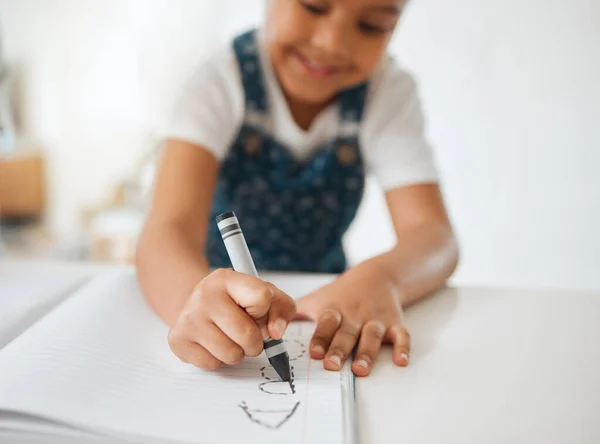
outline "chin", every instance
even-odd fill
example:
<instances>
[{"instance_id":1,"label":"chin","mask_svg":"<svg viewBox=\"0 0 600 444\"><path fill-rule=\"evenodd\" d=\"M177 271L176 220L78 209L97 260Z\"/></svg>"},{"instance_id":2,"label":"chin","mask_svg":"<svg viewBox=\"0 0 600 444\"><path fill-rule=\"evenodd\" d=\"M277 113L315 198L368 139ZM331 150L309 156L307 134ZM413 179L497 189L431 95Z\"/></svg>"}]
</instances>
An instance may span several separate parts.
<instances>
[{"instance_id":1,"label":"chin","mask_svg":"<svg viewBox=\"0 0 600 444\"><path fill-rule=\"evenodd\" d=\"M334 98L338 91L336 89L323 87L326 85L315 85L308 82L290 82L284 85L286 93L293 99L303 103L312 104L320 104L328 102Z\"/></svg>"}]
</instances>

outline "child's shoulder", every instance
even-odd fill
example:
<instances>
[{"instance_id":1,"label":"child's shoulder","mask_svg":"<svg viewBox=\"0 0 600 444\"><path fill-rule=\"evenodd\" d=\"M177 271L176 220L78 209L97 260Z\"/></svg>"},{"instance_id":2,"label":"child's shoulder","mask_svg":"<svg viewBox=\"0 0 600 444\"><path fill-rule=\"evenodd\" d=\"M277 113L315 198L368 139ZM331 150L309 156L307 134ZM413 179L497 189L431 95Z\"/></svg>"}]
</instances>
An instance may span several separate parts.
<instances>
[{"instance_id":1,"label":"child's shoulder","mask_svg":"<svg viewBox=\"0 0 600 444\"><path fill-rule=\"evenodd\" d=\"M191 72L192 77L210 77L214 80L234 80L238 72L236 56L230 41L226 43L220 43L216 45L198 59Z\"/></svg>"},{"instance_id":2,"label":"child's shoulder","mask_svg":"<svg viewBox=\"0 0 600 444\"><path fill-rule=\"evenodd\" d=\"M417 83L413 74L392 56L388 54L384 58L380 66L371 78L370 85L370 92L371 100L389 100L398 103L399 100L401 103L404 98L409 99L416 94L417 87Z\"/></svg>"},{"instance_id":3,"label":"child's shoulder","mask_svg":"<svg viewBox=\"0 0 600 444\"><path fill-rule=\"evenodd\" d=\"M425 136L424 127L425 120L422 111L416 82L413 74L389 55L371 79L366 112L361 128L361 143L363 147L367 164L383 189L388 190L413 183L437 182L437 172L432 150Z\"/></svg>"},{"instance_id":4,"label":"child's shoulder","mask_svg":"<svg viewBox=\"0 0 600 444\"><path fill-rule=\"evenodd\" d=\"M188 101L193 100L197 103L204 103L208 106L233 107L236 111L233 116L242 115L238 111L243 102L244 94L237 59L231 42L220 42L198 59L196 63L192 66L184 80L181 90L183 96L182 101Z\"/></svg>"},{"instance_id":5,"label":"child's shoulder","mask_svg":"<svg viewBox=\"0 0 600 444\"><path fill-rule=\"evenodd\" d=\"M391 56L386 56L378 69L370 79L363 126L363 133L379 137L385 133L384 128L392 129L396 133L399 127L406 131L406 122L414 122L414 125L419 126L422 117L417 82L412 73L398 62Z\"/></svg>"},{"instance_id":6,"label":"child's shoulder","mask_svg":"<svg viewBox=\"0 0 600 444\"><path fill-rule=\"evenodd\" d=\"M183 140L202 146L212 152L219 159L223 157L229 144L243 120L244 112L244 93L237 65L236 57L231 44L223 44L219 43L208 52L200 57L184 77L181 85L177 88L178 94L174 101L166 136Z\"/></svg>"},{"instance_id":7,"label":"child's shoulder","mask_svg":"<svg viewBox=\"0 0 600 444\"><path fill-rule=\"evenodd\" d=\"M240 70L238 56L236 53L235 44L236 39L242 38L250 32L254 32L256 36L256 44L257 56L262 60L265 55L265 44L263 32L261 28L248 31L246 33L235 36L224 41L220 41L212 46L204 55L200 57L194 69L194 73L201 76L206 75L212 75L216 77L225 76L225 80L232 80L235 78L239 81L239 76Z\"/></svg>"}]
</instances>

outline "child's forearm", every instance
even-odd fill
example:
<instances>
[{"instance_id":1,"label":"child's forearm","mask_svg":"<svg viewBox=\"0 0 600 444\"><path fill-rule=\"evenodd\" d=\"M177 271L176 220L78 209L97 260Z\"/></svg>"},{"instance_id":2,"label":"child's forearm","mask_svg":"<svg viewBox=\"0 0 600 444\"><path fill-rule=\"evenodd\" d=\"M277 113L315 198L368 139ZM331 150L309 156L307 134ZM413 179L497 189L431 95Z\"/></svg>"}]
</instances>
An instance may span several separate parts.
<instances>
[{"instance_id":1,"label":"child's forearm","mask_svg":"<svg viewBox=\"0 0 600 444\"><path fill-rule=\"evenodd\" d=\"M399 235L397 245L390 251L374 258L399 289L402 307L409 305L443 286L456 268L458 261L458 244L451 228L444 224L431 223L416 227Z\"/></svg>"},{"instance_id":2,"label":"child's forearm","mask_svg":"<svg viewBox=\"0 0 600 444\"><path fill-rule=\"evenodd\" d=\"M181 310L195 287L210 271L207 261L203 254L202 245L197 245L197 240L192 239L181 229L174 224L164 224L156 227L146 227L137 249L136 256L136 265L138 276L142 291L149 303L161 318L170 326L174 324L178 317Z\"/></svg>"}]
</instances>

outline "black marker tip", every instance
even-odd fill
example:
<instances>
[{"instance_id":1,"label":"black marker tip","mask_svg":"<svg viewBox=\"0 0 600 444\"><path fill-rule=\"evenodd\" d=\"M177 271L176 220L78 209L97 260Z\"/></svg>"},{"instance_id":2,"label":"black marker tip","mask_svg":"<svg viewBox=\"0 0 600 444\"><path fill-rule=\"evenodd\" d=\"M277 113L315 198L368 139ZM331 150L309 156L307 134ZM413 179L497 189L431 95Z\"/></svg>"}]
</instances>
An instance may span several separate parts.
<instances>
[{"instance_id":1,"label":"black marker tip","mask_svg":"<svg viewBox=\"0 0 600 444\"><path fill-rule=\"evenodd\" d=\"M289 360L289 356L287 352L276 355L269 359L270 363L281 379L283 381L287 382L291 382L291 372Z\"/></svg>"}]
</instances>

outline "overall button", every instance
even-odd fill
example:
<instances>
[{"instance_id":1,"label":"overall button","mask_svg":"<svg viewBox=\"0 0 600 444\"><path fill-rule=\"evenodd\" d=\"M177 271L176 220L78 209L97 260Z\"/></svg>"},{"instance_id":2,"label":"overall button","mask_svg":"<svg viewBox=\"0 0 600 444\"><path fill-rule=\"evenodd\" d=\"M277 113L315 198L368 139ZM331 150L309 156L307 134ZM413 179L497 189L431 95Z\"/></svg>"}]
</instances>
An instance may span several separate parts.
<instances>
[{"instance_id":1,"label":"overall button","mask_svg":"<svg viewBox=\"0 0 600 444\"><path fill-rule=\"evenodd\" d=\"M256 134L251 134L253 135L248 136L245 142L244 149L245 153L249 155L253 155L257 153L261 144L262 140L260 136Z\"/></svg>"},{"instance_id":2,"label":"overall button","mask_svg":"<svg viewBox=\"0 0 600 444\"><path fill-rule=\"evenodd\" d=\"M354 146L348 144L344 144L339 146L336 153L337 157L339 163L344 166L348 166L354 163L357 157L356 151Z\"/></svg>"}]
</instances>

